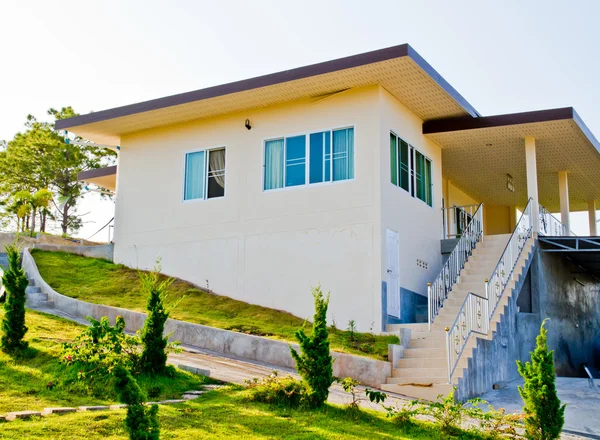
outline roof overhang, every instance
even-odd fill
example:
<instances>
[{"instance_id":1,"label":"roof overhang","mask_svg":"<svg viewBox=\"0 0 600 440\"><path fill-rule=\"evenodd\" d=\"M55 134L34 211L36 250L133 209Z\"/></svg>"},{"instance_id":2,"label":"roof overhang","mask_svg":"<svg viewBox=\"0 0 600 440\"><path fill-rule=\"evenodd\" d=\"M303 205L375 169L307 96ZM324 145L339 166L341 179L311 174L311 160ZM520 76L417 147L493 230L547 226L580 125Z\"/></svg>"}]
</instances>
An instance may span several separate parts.
<instances>
[{"instance_id":1,"label":"roof overhang","mask_svg":"<svg viewBox=\"0 0 600 440\"><path fill-rule=\"evenodd\" d=\"M148 129L285 103L298 100L320 97L347 89L379 84L392 94L423 120L457 117L476 117L480 114L408 44L388 48L217 86L56 121L55 128L68 130L95 142L119 145L121 136Z\"/></svg>"},{"instance_id":2,"label":"roof overhang","mask_svg":"<svg viewBox=\"0 0 600 440\"><path fill-rule=\"evenodd\" d=\"M93 184L99 187L107 189L114 192L116 189L116 185L117 165L107 167L89 170L78 173L78 180Z\"/></svg>"},{"instance_id":3,"label":"roof overhang","mask_svg":"<svg viewBox=\"0 0 600 440\"><path fill-rule=\"evenodd\" d=\"M570 211L583 211L588 209L588 200L600 200L600 144L572 107L556 109L485 117L469 118L461 117L425 122L422 131L442 147L443 175L455 185L473 197L487 204L525 206L528 200L524 140L526 136L533 136L536 141L538 192L540 203L553 212L560 211L558 171L568 171ZM507 187L507 174L512 175L515 191L511 192Z\"/></svg>"}]
</instances>

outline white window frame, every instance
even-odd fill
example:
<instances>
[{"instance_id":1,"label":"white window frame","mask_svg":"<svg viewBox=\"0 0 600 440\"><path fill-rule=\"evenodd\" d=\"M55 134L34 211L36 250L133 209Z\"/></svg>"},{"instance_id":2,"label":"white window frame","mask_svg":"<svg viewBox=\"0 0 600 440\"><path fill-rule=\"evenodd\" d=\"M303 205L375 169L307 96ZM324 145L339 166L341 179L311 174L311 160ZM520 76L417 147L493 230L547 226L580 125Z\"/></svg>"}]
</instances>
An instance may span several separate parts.
<instances>
[{"instance_id":1,"label":"white window frame","mask_svg":"<svg viewBox=\"0 0 600 440\"><path fill-rule=\"evenodd\" d=\"M337 184L350 182L356 180L356 125L344 125L336 127L320 129L265 138L262 139L262 162L261 185L262 192L272 192L309 187L317 187L325 185ZM348 129L353 128L354 146L353 177L351 179L337 180L333 181L333 131ZM310 183L310 135L324 132L329 132L330 140L330 180L321 182ZM305 182L303 185L285 186L286 178L286 139L298 136L305 136L306 140L305 147L306 151ZM283 175L283 188L265 189L266 150L266 143L270 141L283 140L284 140ZM324 174L324 161L323 159L323 176Z\"/></svg>"},{"instance_id":2,"label":"white window frame","mask_svg":"<svg viewBox=\"0 0 600 440\"><path fill-rule=\"evenodd\" d=\"M219 146L214 146L184 151L183 155L182 176L183 174L181 193L181 203L186 204L190 203L205 202L215 200L224 199L227 195L227 187L228 189L227 178L228 149L224 144ZM204 177L204 185L203 196L200 198L185 200L185 188L187 175L186 174L186 163L188 154L198 153L199 152L205 152ZM209 198L207 197L208 187L208 181L209 157L210 151L225 149L225 185L223 197L217 197Z\"/></svg>"}]
</instances>

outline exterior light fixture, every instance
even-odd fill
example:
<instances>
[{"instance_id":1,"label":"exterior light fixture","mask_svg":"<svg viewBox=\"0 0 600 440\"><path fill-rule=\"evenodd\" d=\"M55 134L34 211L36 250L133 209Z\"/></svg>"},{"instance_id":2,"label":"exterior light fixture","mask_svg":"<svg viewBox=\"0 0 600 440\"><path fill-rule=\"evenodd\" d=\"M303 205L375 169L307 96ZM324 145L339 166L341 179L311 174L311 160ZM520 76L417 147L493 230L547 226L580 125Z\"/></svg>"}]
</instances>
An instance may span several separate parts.
<instances>
[{"instance_id":1,"label":"exterior light fixture","mask_svg":"<svg viewBox=\"0 0 600 440\"><path fill-rule=\"evenodd\" d=\"M509 174L507 174L507 189L512 192L516 191L515 190L513 181L513 177Z\"/></svg>"},{"instance_id":2,"label":"exterior light fixture","mask_svg":"<svg viewBox=\"0 0 600 440\"><path fill-rule=\"evenodd\" d=\"M249 131L252 128L250 124L250 123L249 119L246 119L245 122L245 126Z\"/></svg>"}]
</instances>

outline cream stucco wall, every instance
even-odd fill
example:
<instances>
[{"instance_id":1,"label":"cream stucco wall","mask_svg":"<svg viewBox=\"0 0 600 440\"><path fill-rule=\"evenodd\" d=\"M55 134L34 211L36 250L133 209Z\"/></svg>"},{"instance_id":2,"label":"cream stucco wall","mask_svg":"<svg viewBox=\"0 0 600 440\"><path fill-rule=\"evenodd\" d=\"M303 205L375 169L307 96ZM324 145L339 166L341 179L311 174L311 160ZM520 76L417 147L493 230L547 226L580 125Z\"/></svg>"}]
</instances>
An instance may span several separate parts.
<instances>
[{"instance_id":1,"label":"cream stucco wall","mask_svg":"<svg viewBox=\"0 0 600 440\"><path fill-rule=\"evenodd\" d=\"M288 311L302 317L310 317L314 311L310 287L320 282L325 290L331 290L330 316L343 328L351 318L357 321L360 330L379 329L381 320L380 160L380 88L374 86L343 92L332 96L132 134L122 138L118 172L115 229L115 261L144 269L152 267L157 257L162 258L162 272L185 279L218 293L249 302ZM266 192L262 190L263 156L263 140L275 137L346 126L355 126L355 179L348 181L289 188ZM183 163L186 151L217 146L226 146L226 197L202 201L182 202ZM251 120L252 130L243 127L246 117Z\"/></svg>"},{"instance_id":2,"label":"cream stucco wall","mask_svg":"<svg viewBox=\"0 0 600 440\"><path fill-rule=\"evenodd\" d=\"M380 91L381 101L381 122L380 126L382 143L381 147L382 151L380 163L382 177L380 181L382 201L381 227L384 234L387 228L399 232L400 242L400 259L399 286L422 295L427 295L427 283L436 278L441 266L440 242L442 229L441 207L442 191L442 167L441 148L422 134L422 121L383 88ZM390 130L395 133L418 150L432 161L433 201L432 207L391 183L390 168ZM387 250L384 240L382 240L381 257L384 263L381 268L381 277L384 282L387 277L385 262ZM417 265L417 259L427 262L427 268Z\"/></svg>"}]
</instances>

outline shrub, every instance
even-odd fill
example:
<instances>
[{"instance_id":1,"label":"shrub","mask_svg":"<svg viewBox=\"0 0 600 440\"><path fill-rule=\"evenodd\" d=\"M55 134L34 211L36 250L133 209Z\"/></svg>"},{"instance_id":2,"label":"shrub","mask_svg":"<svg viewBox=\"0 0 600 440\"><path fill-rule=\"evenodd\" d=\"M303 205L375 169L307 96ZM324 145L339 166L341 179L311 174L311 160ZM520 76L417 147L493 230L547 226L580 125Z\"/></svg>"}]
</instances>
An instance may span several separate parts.
<instances>
[{"instance_id":1,"label":"shrub","mask_svg":"<svg viewBox=\"0 0 600 440\"><path fill-rule=\"evenodd\" d=\"M148 296L147 307L148 315L141 333L141 340L143 344L143 351L141 357L141 365L142 371L153 374L161 374L165 372L167 357L168 340L169 336L163 336L165 324L172 309L176 304L168 306L165 305L168 290L175 279L169 278L160 282L159 276L160 272L160 267L158 264L153 271L149 273L140 273L140 280L142 289Z\"/></svg>"},{"instance_id":2,"label":"shrub","mask_svg":"<svg viewBox=\"0 0 600 440\"><path fill-rule=\"evenodd\" d=\"M88 318L92 326L85 329L71 343L63 343L63 361L68 364L83 363L88 374L96 372L109 373L118 366L124 367L128 370L138 371L140 362L140 343L139 338L125 334L125 320L120 316L116 318L115 327L111 326L107 317L102 317L100 321Z\"/></svg>"},{"instance_id":3,"label":"shrub","mask_svg":"<svg viewBox=\"0 0 600 440\"><path fill-rule=\"evenodd\" d=\"M306 384L290 376L286 377L279 377L277 372L273 370L273 373L261 380L256 378L251 381L246 381L248 388L250 400L266 403L281 407L294 408L298 407L306 403L308 392Z\"/></svg>"},{"instance_id":4,"label":"shrub","mask_svg":"<svg viewBox=\"0 0 600 440\"><path fill-rule=\"evenodd\" d=\"M534 440L550 440L559 438L564 422L564 413L566 405L562 405L557 395L555 384L555 377L553 351L548 351L547 340L547 331L545 327L546 319L541 324L539 335L536 340L536 348L531 354L531 361L524 364L517 360L518 372L524 379L524 386L518 388L524 403L526 438Z\"/></svg>"},{"instance_id":5,"label":"shrub","mask_svg":"<svg viewBox=\"0 0 600 440\"><path fill-rule=\"evenodd\" d=\"M482 401L479 399L473 399L463 403L456 400L454 390L445 397L440 394L435 402L423 401L419 401L413 404L413 408L417 414L422 414L427 415L433 418L443 434L452 435L458 432L462 429L463 420L468 417L476 417L479 412L478 406Z\"/></svg>"},{"instance_id":6,"label":"shrub","mask_svg":"<svg viewBox=\"0 0 600 440\"><path fill-rule=\"evenodd\" d=\"M309 406L313 407L321 407L327 399L330 387L333 382L332 358L330 354L329 337L327 328L326 317L329 301L329 292L325 298L319 285L312 290L315 307L314 321L311 336L306 336L303 327L294 333L300 345L301 355L294 349L290 347L291 354L296 363L296 369L307 384L309 388L307 397Z\"/></svg>"},{"instance_id":7,"label":"shrub","mask_svg":"<svg viewBox=\"0 0 600 440\"><path fill-rule=\"evenodd\" d=\"M507 438L512 439L523 438L516 429L520 426L521 414L507 414L505 409L503 408L496 410L490 405L489 405L488 411L477 411L472 415L480 421L480 429L488 435L490 439L494 440Z\"/></svg>"},{"instance_id":8,"label":"shrub","mask_svg":"<svg viewBox=\"0 0 600 440\"><path fill-rule=\"evenodd\" d=\"M2 323L2 329L3 333L0 343L0 348L6 353L20 351L28 347L28 343L23 339L28 329L25 324L25 314L26 288L28 284L28 280L26 275L21 266L20 250L15 245L10 245L5 247L8 259L9 267L2 277L2 283L6 290L6 299L4 304L5 314Z\"/></svg>"},{"instance_id":9,"label":"shrub","mask_svg":"<svg viewBox=\"0 0 600 440\"><path fill-rule=\"evenodd\" d=\"M158 405L153 405L149 407L144 405L145 397L141 389L129 371L121 366L117 366L114 370L115 380L115 388L120 397L120 401L128 405L125 423L129 436L130 440L158 440L159 438Z\"/></svg>"},{"instance_id":10,"label":"shrub","mask_svg":"<svg viewBox=\"0 0 600 440\"><path fill-rule=\"evenodd\" d=\"M385 410L387 414L387 417L393 419L397 423L401 425L406 425L412 423L416 415L420 414L421 407L418 401L413 400L403 404L399 406L389 406L381 405Z\"/></svg>"}]
</instances>

